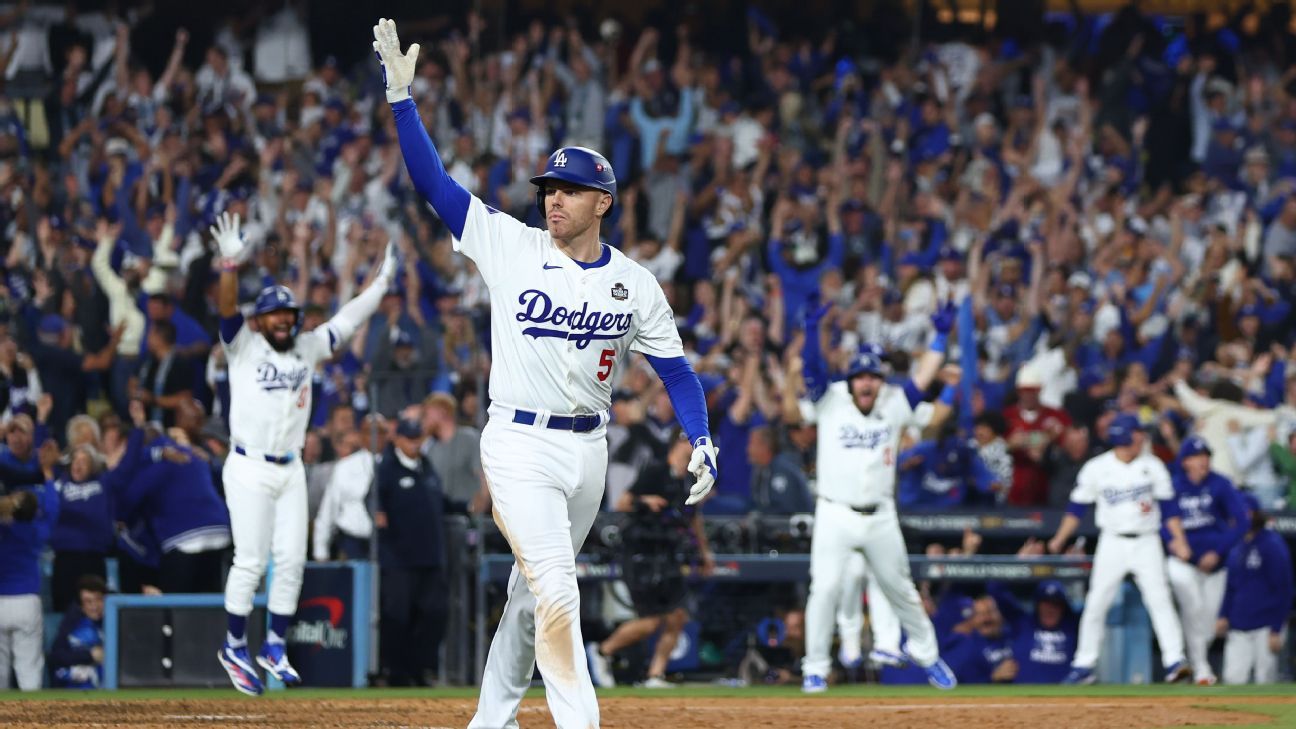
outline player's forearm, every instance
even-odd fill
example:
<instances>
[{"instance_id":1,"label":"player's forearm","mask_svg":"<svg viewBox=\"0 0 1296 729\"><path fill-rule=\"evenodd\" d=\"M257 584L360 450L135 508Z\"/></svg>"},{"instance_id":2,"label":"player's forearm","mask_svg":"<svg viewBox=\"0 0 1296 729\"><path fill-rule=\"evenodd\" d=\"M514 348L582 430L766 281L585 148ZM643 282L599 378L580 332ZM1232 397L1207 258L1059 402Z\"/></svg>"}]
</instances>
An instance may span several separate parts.
<instances>
[{"instance_id":1,"label":"player's forearm","mask_svg":"<svg viewBox=\"0 0 1296 729\"><path fill-rule=\"evenodd\" d=\"M1170 533L1173 540L1178 541L1186 542L1186 536L1182 524L1182 520L1178 515L1166 518L1164 522L1165 527Z\"/></svg>"},{"instance_id":2,"label":"player's forearm","mask_svg":"<svg viewBox=\"0 0 1296 729\"><path fill-rule=\"evenodd\" d=\"M377 309L387 288L387 282L379 276L358 295L342 306L329 322L338 337L338 343L346 342L363 324L367 323Z\"/></svg>"},{"instance_id":3,"label":"player's forearm","mask_svg":"<svg viewBox=\"0 0 1296 729\"><path fill-rule=\"evenodd\" d=\"M1080 521L1079 517L1072 513L1068 512L1064 516L1055 535L1054 539L1064 544L1069 541L1079 527Z\"/></svg>"},{"instance_id":4,"label":"player's forearm","mask_svg":"<svg viewBox=\"0 0 1296 729\"><path fill-rule=\"evenodd\" d=\"M418 113L417 107L411 98L392 104L401 149L410 177L416 189L433 208L457 239L462 237L471 196L469 192L450 177Z\"/></svg>"},{"instance_id":5,"label":"player's forearm","mask_svg":"<svg viewBox=\"0 0 1296 729\"><path fill-rule=\"evenodd\" d=\"M699 379L685 357L664 358L647 355L647 359L663 382L680 424L692 444L700 438L710 436L705 394Z\"/></svg>"},{"instance_id":6,"label":"player's forearm","mask_svg":"<svg viewBox=\"0 0 1296 729\"><path fill-rule=\"evenodd\" d=\"M238 313L238 279L236 270L232 265L224 264L219 280L218 299L218 312L221 318L228 319L235 317Z\"/></svg>"},{"instance_id":7,"label":"player's forearm","mask_svg":"<svg viewBox=\"0 0 1296 729\"><path fill-rule=\"evenodd\" d=\"M911 379L916 388L923 391L927 390L944 364L946 355L943 345L939 352L934 349L930 349L921 356L914 374Z\"/></svg>"},{"instance_id":8,"label":"player's forearm","mask_svg":"<svg viewBox=\"0 0 1296 729\"><path fill-rule=\"evenodd\" d=\"M821 350L820 334L818 326L809 326L806 330L802 349L803 373L807 397L814 401L819 400L827 390L829 377L826 363L823 358Z\"/></svg>"}]
</instances>

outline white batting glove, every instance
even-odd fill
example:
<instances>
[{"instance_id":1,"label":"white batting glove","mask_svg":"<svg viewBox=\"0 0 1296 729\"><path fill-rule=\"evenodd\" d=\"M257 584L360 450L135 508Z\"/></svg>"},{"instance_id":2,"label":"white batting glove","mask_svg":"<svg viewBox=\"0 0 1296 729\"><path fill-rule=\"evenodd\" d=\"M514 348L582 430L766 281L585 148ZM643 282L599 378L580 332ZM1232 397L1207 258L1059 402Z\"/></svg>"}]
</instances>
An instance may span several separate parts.
<instances>
[{"instance_id":1,"label":"white batting glove","mask_svg":"<svg viewBox=\"0 0 1296 729\"><path fill-rule=\"evenodd\" d=\"M216 224L208 229L217 243L221 256L227 259L238 259L244 250L245 246L240 230L240 215L223 212L217 217Z\"/></svg>"},{"instance_id":2,"label":"white batting glove","mask_svg":"<svg viewBox=\"0 0 1296 729\"><path fill-rule=\"evenodd\" d=\"M396 254L396 247L394 243L389 242L385 250L384 259L381 265L377 276L377 280L382 281L385 288L390 288L398 271L398 266Z\"/></svg>"},{"instance_id":3,"label":"white batting glove","mask_svg":"<svg viewBox=\"0 0 1296 729\"><path fill-rule=\"evenodd\" d=\"M389 19L380 19L373 29L374 37L373 48L382 66L386 88L386 97L390 104L412 97L410 90L420 49L419 43L412 44L406 53L402 54L394 21Z\"/></svg>"},{"instance_id":4,"label":"white batting glove","mask_svg":"<svg viewBox=\"0 0 1296 729\"><path fill-rule=\"evenodd\" d=\"M699 438L695 443L688 471L698 479L690 491L690 495L686 501L686 505L693 505L698 503L706 497L714 486L717 476L717 462L718 450L711 442L709 438L704 436Z\"/></svg>"}]
</instances>

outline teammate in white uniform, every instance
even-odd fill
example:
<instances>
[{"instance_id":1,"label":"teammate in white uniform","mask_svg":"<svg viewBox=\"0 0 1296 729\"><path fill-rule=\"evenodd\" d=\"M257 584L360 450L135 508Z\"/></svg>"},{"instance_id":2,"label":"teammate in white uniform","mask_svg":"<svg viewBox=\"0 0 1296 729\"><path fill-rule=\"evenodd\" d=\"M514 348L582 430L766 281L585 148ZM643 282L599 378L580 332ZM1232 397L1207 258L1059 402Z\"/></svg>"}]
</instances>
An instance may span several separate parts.
<instances>
[{"instance_id":1,"label":"teammate in white uniform","mask_svg":"<svg viewBox=\"0 0 1296 729\"><path fill-rule=\"evenodd\" d=\"M647 270L599 241L599 223L615 202L616 181L609 162L596 152L575 146L559 149L549 157L544 173L532 179L549 229L534 229L487 206L449 178L408 94L419 46L402 55L393 21L379 20L373 45L382 63L404 159L414 185L449 227L457 250L473 259L490 290L492 357L489 418L481 439L482 463L493 503L495 520L516 556L507 603L488 656L477 714L469 726L494 729L517 726L517 709L538 663L553 718L560 729L598 727L599 713L581 633L575 559L602 501L607 466L606 425L617 365L631 349L645 355L664 382L683 428L694 447L688 470L697 478L686 504L695 504L705 497L715 481L715 450L710 441L703 388L684 356L672 313L660 284Z\"/></svg>"},{"instance_id":2,"label":"teammate in white uniform","mask_svg":"<svg viewBox=\"0 0 1296 729\"><path fill-rule=\"evenodd\" d=\"M1166 671L1166 682L1176 682L1192 675L1185 658L1182 628L1172 601L1166 574L1166 556L1159 533L1163 525L1171 535L1168 545L1174 557L1187 561L1192 554L1182 527L1169 472L1159 459L1144 451L1145 436L1135 415L1119 414L1108 427L1108 440L1114 448L1091 459L1080 469L1066 514L1048 547L1053 554L1060 554L1079 525L1088 505L1096 504L1095 523L1101 532L1094 556L1090 584L1080 622L1077 649L1065 684L1092 684L1097 679L1094 669L1098 659L1107 613L1126 575L1133 575L1151 619Z\"/></svg>"},{"instance_id":3,"label":"teammate in white uniform","mask_svg":"<svg viewBox=\"0 0 1296 729\"><path fill-rule=\"evenodd\" d=\"M818 433L816 464L818 493L811 549L811 586L806 612L806 653L803 663L803 691L814 693L827 690L832 631L844 574L843 566L852 551L862 552L870 573L908 633L907 651L914 662L926 670L930 683L945 690L957 685L953 674L939 657L935 631L910 576L909 562L894 503L896 456L903 429L914 419L914 409L944 362L947 336L955 318L952 305L946 305L933 318L938 333L934 342L919 361L914 376L902 386L886 384L883 364L873 351L863 351L853 359L844 381L828 384L828 373L820 349L819 324L826 309L815 311L808 317L803 355L807 395L815 402Z\"/></svg>"},{"instance_id":4,"label":"teammate in white uniform","mask_svg":"<svg viewBox=\"0 0 1296 729\"><path fill-rule=\"evenodd\" d=\"M297 606L306 557L308 510L304 469L300 458L311 409L312 374L319 363L333 355L376 310L397 269L391 245L373 282L324 325L299 335L301 311L288 288L269 286L257 298L252 316L257 330L247 327L238 309L238 264L244 249L237 216L224 213L212 230L224 258L219 286L220 333L228 364L231 395L230 430L231 452L224 466L223 477L235 552L224 595L229 629L218 658L237 690L254 696L263 692L263 685L247 654L246 623L256 590L267 569L267 557L274 556L274 573L269 589L270 630L255 662L286 685L301 681L287 660L284 639Z\"/></svg>"}]
</instances>

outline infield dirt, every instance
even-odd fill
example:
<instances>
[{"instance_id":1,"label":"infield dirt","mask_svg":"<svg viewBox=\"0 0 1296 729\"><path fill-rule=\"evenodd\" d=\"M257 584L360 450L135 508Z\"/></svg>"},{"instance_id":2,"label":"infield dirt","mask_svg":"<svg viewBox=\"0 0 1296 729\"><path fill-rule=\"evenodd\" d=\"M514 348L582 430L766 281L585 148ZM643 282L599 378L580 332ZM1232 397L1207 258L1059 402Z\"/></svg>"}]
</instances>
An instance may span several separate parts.
<instances>
[{"instance_id":1,"label":"infield dirt","mask_svg":"<svg viewBox=\"0 0 1296 729\"><path fill-rule=\"evenodd\" d=\"M1239 697L1224 696L988 698L951 696L880 699L852 697L720 698L655 696L601 698L602 726L608 729L776 729L922 726L926 729L1061 729L1141 729L1152 727L1280 725L1262 714L1223 708L1240 704ZM462 698L246 699L234 695L228 699L126 700L21 700L0 702L0 727L273 727L419 727L430 729L467 726L476 702ZM553 727L543 699L527 699L519 715L522 728ZM1296 697L1247 697L1246 704L1296 704Z\"/></svg>"}]
</instances>

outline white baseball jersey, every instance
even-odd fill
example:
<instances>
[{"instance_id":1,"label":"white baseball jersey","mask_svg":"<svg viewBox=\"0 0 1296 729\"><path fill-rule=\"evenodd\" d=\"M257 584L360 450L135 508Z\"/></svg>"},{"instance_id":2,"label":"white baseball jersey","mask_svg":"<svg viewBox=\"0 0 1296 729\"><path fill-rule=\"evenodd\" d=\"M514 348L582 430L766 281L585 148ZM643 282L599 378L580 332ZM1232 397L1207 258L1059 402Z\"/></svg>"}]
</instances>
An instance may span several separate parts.
<instances>
[{"instance_id":1,"label":"white baseball jersey","mask_svg":"<svg viewBox=\"0 0 1296 729\"><path fill-rule=\"evenodd\" d=\"M262 453L279 456L298 452L303 446L312 404L312 375L318 363L330 357L342 339L331 322L297 336L290 351L278 353L260 333L252 331L245 321L231 341L224 343L228 367L231 406L230 419L230 435L232 443Z\"/></svg>"},{"instance_id":2,"label":"white baseball jersey","mask_svg":"<svg viewBox=\"0 0 1296 729\"><path fill-rule=\"evenodd\" d=\"M869 415L864 415L855 404L846 382L834 382L816 404L816 418L818 425L818 444L816 458L818 494L830 500L856 506L879 504L893 499L896 474L896 456L903 429L913 420L914 412L902 388L887 383L880 388L875 404Z\"/></svg>"},{"instance_id":3,"label":"white baseball jersey","mask_svg":"<svg viewBox=\"0 0 1296 729\"><path fill-rule=\"evenodd\" d=\"M1095 522L1100 530L1110 530L1122 534L1145 534L1159 532L1161 523L1158 501L1173 498L1174 494L1170 474L1161 461L1152 455L1142 454L1127 464L1117 458L1114 451L1107 451L1086 462L1079 472L1076 485L1070 496L1071 501L1081 504L1096 504Z\"/></svg>"},{"instance_id":4,"label":"white baseball jersey","mask_svg":"<svg viewBox=\"0 0 1296 729\"><path fill-rule=\"evenodd\" d=\"M453 247L473 259L490 291L492 358L489 391L492 401L511 407L562 414L594 413L609 408L614 365L630 350L657 357L678 357L684 354L672 312L658 281L643 267L605 244L600 265L586 268L559 250L548 231L530 227L471 197L462 236Z\"/></svg>"}]
</instances>

